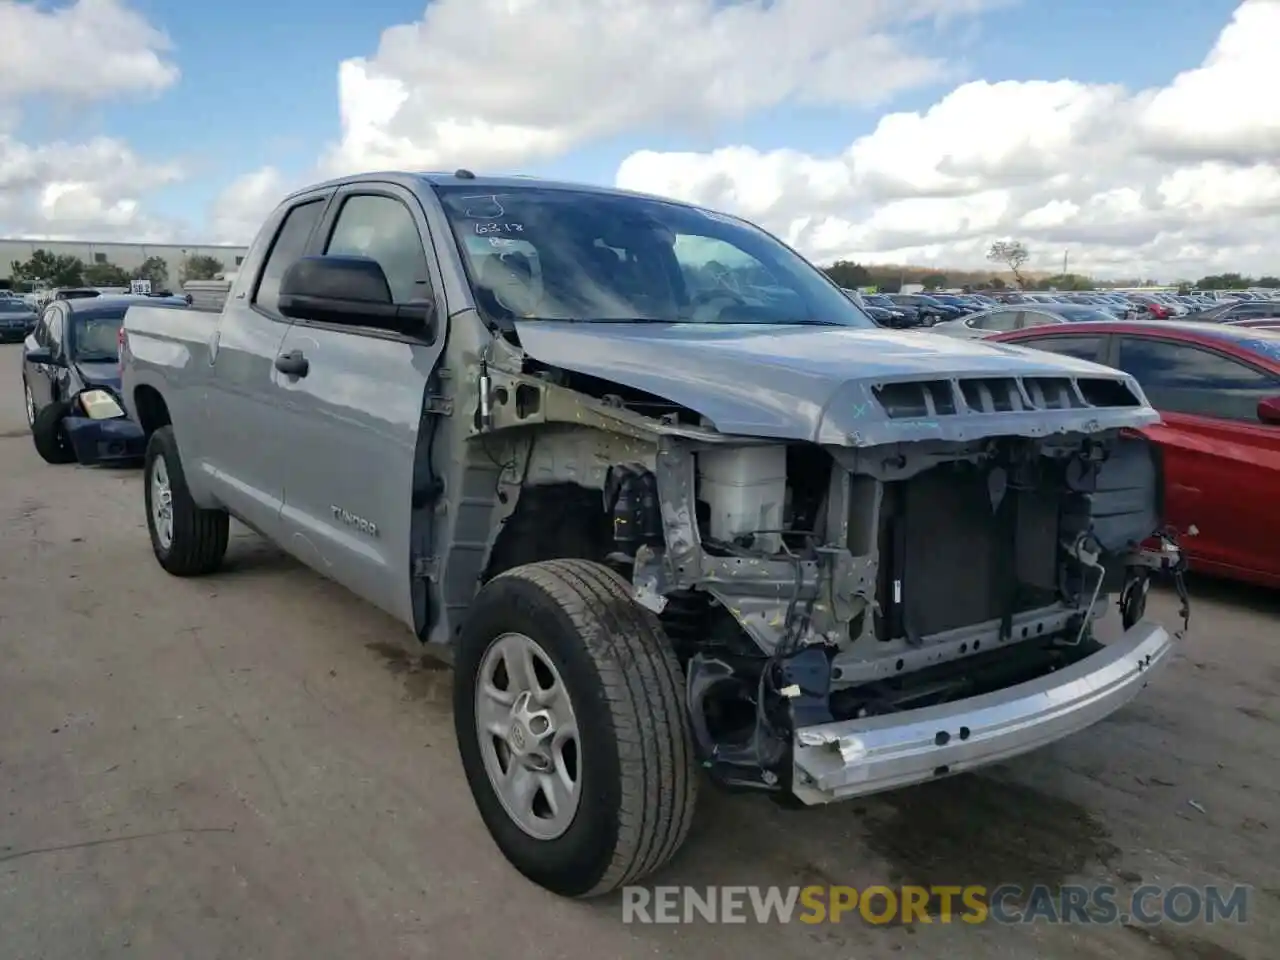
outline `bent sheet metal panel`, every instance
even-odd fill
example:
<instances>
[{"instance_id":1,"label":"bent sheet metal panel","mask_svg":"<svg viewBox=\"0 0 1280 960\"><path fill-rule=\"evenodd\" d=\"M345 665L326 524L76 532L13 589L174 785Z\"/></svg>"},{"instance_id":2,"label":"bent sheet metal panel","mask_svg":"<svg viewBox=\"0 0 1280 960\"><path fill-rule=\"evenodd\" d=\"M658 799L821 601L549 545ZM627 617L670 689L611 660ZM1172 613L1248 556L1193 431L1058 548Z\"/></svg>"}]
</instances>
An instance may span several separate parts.
<instances>
[{"instance_id":1,"label":"bent sheet metal panel","mask_svg":"<svg viewBox=\"0 0 1280 960\"><path fill-rule=\"evenodd\" d=\"M541 362L633 387L671 400L706 416L722 433L859 446L927 440L967 441L1001 435L1038 437L1068 431L1092 432L1159 421L1133 378L1101 365L1038 351L897 331L752 325L576 323L529 321L516 323L521 343L528 355ZM954 415L897 419L891 417L872 392L881 384L899 381L933 381L941 377L948 380L1012 377L1101 379L1123 384L1133 396L1130 405L976 412L961 404Z\"/></svg>"}]
</instances>

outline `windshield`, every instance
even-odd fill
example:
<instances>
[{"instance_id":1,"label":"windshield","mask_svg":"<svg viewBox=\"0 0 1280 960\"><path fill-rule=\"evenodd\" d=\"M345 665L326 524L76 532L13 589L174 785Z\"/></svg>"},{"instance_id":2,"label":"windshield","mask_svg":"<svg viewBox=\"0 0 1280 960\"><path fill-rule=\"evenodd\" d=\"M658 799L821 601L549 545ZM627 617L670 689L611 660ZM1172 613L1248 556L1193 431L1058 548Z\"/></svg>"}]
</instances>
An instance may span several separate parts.
<instances>
[{"instance_id":1,"label":"windshield","mask_svg":"<svg viewBox=\"0 0 1280 960\"><path fill-rule=\"evenodd\" d=\"M31 307L23 301L9 298L0 298L0 313L32 313Z\"/></svg>"},{"instance_id":2,"label":"windshield","mask_svg":"<svg viewBox=\"0 0 1280 960\"><path fill-rule=\"evenodd\" d=\"M822 272L762 231L732 217L664 201L620 195L538 187L507 187L497 194L482 194L476 187L450 186L436 188L464 259L479 307L495 319L579 320L583 321L796 324L814 323L873 328L875 323Z\"/></svg>"},{"instance_id":3,"label":"windshield","mask_svg":"<svg viewBox=\"0 0 1280 960\"><path fill-rule=\"evenodd\" d=\"M73 333L72 337L73 359L80 361L105 361L116 362L118 358L118 339L124 316L124 309L118 312L104 313L97 312L85 317L73 316Z\"/></svg>"}]
</instances>

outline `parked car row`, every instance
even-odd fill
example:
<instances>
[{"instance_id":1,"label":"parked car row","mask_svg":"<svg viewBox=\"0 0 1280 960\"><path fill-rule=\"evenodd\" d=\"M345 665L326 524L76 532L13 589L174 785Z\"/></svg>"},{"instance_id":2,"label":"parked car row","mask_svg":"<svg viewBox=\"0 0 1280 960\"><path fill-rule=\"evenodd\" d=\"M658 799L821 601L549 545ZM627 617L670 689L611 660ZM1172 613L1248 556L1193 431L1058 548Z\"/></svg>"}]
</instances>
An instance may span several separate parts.
<instances>
[{"instance_id":1,"label":"parked car row","mask_svg":"<svg viewBox=\"0 0 1280 960\"><path fill-rule=\"evenodd\" d=\"M855 291L846 290L878 324L893 328L930 327L955 320L978 311L984 310L996 305L997 301L983 295L971 294L860 294Z\"/></svg>"},{"instance_id":2,"label":"parked car row","mask_svg":"<svg viewBox=\"0 0 1280 960\"><path fill-rule=\"evenodd\" d=\"M1248 293L1233 296L1135 291L1004 292L993 295L968 293L864 294L846 290L878 324L890 328L945 327L949 333L961 332L956 323L1004 307L1020 306L1033 309L1023 319L1030 325L1045 322L1115 319L1161 320L1178 319L1228 323L1232 322L1280 319L1280 299ZM990 321L994 323L1008 323L1009 315L1001 314ZM1079 308L1092 308L1092 313L1086 317ZM972 330L975 325L965 322L965 330Z\"/></svg>"},{"instance_id":3,"label":"parked car row","mask_svg":"<svg viewBox=\"0 0 1280 960\"><path fill-rule=\"evenodd\" d=\"M1230 297L1210 295L1206 293L1178 294L1163 292L1127 291L1023 292L1001 294L998 299L1007 304L1078 304L1094 306L1121 319L1153 319L1160 320L1186 318L1202 320L1253 319L1280 316L1280 299L1268 298L1255 294L1244 294Z\"/></svg>"},{"instance_id":4,"label":"parked car row","mask_svg":"<svg viewBox=\"0 0 1280 960\"><path fill-rule=\"evenodd\" d=\"M11 296L0 297L0 342L11 342L23 340L35 327L38 316L36 308L22 298Z\"/></svg>"}]
</instances>

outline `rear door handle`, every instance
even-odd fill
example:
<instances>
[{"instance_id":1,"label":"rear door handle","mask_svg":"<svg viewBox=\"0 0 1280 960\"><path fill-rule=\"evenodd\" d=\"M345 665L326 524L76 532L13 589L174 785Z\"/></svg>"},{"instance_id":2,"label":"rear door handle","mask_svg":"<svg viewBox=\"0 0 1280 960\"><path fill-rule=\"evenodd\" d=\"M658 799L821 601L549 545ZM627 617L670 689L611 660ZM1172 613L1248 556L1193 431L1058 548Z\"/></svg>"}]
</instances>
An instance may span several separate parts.
<instances>
[{"instance_id":1,"label":"rear door handle","mask_svg":"<svg viewBox=\"0 0 1280 960\"><path fill-rule=\"evenodd\" d=\"M276 369L280 372L293 377L305 377L309 372L309 362L300 350L296 350L278 355L274 364Z\"/></svg>"}]
</instances>

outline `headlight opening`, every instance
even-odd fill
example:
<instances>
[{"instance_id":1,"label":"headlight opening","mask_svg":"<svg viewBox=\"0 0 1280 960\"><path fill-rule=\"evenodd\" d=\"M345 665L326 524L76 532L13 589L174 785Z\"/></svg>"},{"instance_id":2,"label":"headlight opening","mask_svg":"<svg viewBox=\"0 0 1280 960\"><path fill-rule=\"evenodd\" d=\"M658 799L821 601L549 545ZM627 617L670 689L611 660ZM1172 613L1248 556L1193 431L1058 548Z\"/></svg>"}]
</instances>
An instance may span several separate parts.
<instances>
[{"instance_id":1,"label":"headlight opening","mask_svg":"<svg viewBox=\"0 0 1280 960\"><path fill-rule=\"evenodd\" d=\"M95 420L113 419L125 416L125 412L115 398L105 390L89 390L80 394L78 400L80 406L88 418Z\"/></svg>"}]
</instances>

